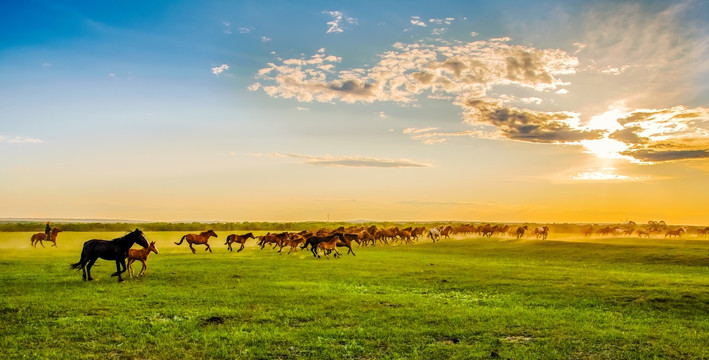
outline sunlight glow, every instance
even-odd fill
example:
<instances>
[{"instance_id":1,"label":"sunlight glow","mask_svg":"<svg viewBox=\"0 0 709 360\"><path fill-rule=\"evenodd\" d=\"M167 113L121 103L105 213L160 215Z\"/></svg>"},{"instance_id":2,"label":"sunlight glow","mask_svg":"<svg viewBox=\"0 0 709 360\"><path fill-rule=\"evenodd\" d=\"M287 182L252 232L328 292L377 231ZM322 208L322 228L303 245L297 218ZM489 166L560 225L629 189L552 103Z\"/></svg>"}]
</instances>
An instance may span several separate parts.
<instances>
[{"instance_id":1,"label":"sunlight glow","mask_svg":"<svg viewBox=\"0 0 709 360\"><path fill-rule=\"evenodd\" d=\"M624 175L614 173L616 169L614 168L606 168L598 170L591 170L584 172L579 173L573 176L573 180L592 181L605 181L614 180L618 181L631 180L633 179L629 177Z\"/></svg>"},{"instance_id":2,"label":"sunlight glow","mask_svg":"<svg viewBox=\"0 0 709 360\"><path fill-rule=\"evenodd\" d=\"M602 159L629 159L629 157L621 154L629 148L629 146L621 141L610 139L606 137L606 138L595 140L583 140L579 142L586 148L586 152L593 154Z\"/></svg>"}]
</instances>

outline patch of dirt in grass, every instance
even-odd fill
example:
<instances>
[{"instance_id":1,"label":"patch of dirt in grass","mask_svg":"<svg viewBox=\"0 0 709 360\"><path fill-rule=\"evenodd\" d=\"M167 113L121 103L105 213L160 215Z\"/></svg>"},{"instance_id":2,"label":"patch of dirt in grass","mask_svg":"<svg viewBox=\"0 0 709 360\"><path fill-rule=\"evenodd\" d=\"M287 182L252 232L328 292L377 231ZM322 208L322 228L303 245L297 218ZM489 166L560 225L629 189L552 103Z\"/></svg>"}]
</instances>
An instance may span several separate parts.
<instances>
[{"instance_id":1,"label":"patch of dirt in grass","mask_svg":"<svg viewBox=\"0 0 709 360\"><path fill-rule=\"evenodd\" d=\"M223 324L225 320L225 317L219 316L212 316L203 321L203 326L210 325L216 325Z\"/></svg>"},{"instance_id":2,"label":"patch of dirt in grass","mask_svg":"<svg viewBox=\"0 0 709 360\"><path fill-rule=\"evenodd\" d=\"M525 343L533 340L534 338L530 336L523 336L520 335L516 336L507 336L500 339L503 341L511 343Z\"/></svg>"}]
</instances>

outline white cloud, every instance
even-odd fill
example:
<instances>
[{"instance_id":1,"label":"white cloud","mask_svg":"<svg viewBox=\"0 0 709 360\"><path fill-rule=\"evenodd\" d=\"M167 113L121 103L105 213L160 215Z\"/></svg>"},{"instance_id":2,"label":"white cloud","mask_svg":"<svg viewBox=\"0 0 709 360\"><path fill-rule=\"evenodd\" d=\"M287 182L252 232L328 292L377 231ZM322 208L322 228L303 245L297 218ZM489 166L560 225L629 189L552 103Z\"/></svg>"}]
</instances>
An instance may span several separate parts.
<instances>
[{"instance_id":1,"label":"white cloud","mask_svg":"<svg viewBox=\"0 0 709 360\"><path fill-rule=\"evenodd\" d=\"M583 172L578 173L572 176L572 180L585 181L637 181L641 179L636 177L632 178L628 176L616 173L616 168L604 168L595 170L593 169Z\"/></svg>"},{"instance_id":2,"label":"white cloud","mask_svg":"<svg viewBox=\"0 0 709 360\"><path fill-rule=\"evenodd\" d=\"M578 63L576 58L560 50L543 50L517 45L509 45L499 39L492 41L457 42L440 44L420 42L412 44L395 43L392 50L380 54L378 63L366 69L335 70L335 65L341 62L341 58L320 51L308 59L285 59L280 64L268 63L269 67L259 70L258 78L262 78L263 90L271 96L296 99L303 102L317 101L328 102L338 100L351 103L358 102L391 101L402 103L415 103L417 97L425 92L440 98L484 98L494 85L515 85L541 91L554 90L566 84L559 76L573 74Z\"/></svg>"},{"instance_id":3,"label":"white cloud","mask_svg":"<svg viewBox=\"0 0 709 360\"><path fill-rule=\"evenodd\" d=\"M212 67L211 70L214 75L218 76L225 71L229 69L229 67L227 64L223 64L221 65L216 67Z\"/></svg>"},{"instance_id":4,"label":"white cloud","mask_svg":"<svg viewBox=\"0 0 709 360\"><path fill-rule=\"evenodd\" d=\"M411 139L416 140L428 145L443 143L447 142L449 138L456 137L465 137L488 138L495 138L489 133L484 133L479 130L473 130L458 132L439 132L437 127L431 127L427 128L408 128L403 130L402 133L409 135Z\"/></svg>"},{"instance_id":5,"label":"white cloud","mask_svg":"<svg viewBox=\"0 0 709 360\"><path fill-rule=\"evenodd\" d=\"M254 29L251 27L239 27L238 29L239 33L244 34L251 33Z\"/></svg>"},{"instance_id":6,"label":"white cloud","mask_svg":"<svg viewBox=\"0 0 709 360\"><path fill-rule=\"evenodd\" d=\"M261 36L261 41L264 42L268 42L272 40L271 38L265 36Z\"/></svg>"},{"instance_id":7,"label":"white cloud","mask_svg":"<svg viewBox=\"0 0 709 360\"><path fill-rule=\"evenodd\" d=\"M35 144L39 143L43 143L43 141L39 139L23 137L18 136L11 138L6 137L2 135L0 135L0 143L31 143Z\"/></svg>"},{"instance_id":8,"label":"white cloud","mask_svg":"<svg viewBox=\"0 0 709 360\"><path fill-rule=\"evenodd\" d=\"M419 16L412 16L410 21L412 25L424 27L427 27L427 24L423 21L421 20Z\"/></svg>"},{"instance_id":9,"label":"white cloud","mask_svg":"<svg viewBox=\"0 0 709 360\"><path fill-rule=\"evenodd\" d=\"M439 25L444 25L442 24L450 25L455 19L456 18L448 17L443 19L439 19L433 18L429 19L429 22L432 23Z\"/></svg>"},{"instance_id":10,"label":"white cloud","mask_svg":"<svg viewBox=\"0 0 709 360\"><path fill-rule=\"evenodd\" d=\"M324 11L321 13L330 15L332 18L332 20L326 23L329 27L326 33L340 33L347 29L346 24L358 25L358 19L351 17L346 17L342 12L338 11Z\"/></svg>"},{"instance_id":11,"label":"white cloud","mask_svg":"<svg viewBox=\"0 0 709 360\"><path fill-rule=\"evenodd\" d=\"M305 163L310 165L327 166L352 167L366 167L389 168L425 167L430 167L430 164L421 163L403 159L396 160L355 156L341 156L337 157L329 155L319 156L315 156L292 153L283 154L279 153L273 153L265 154L258 153L250 155L254 156L284 158L288 158L305 160Z\"/></svg>"},{"instance_id":12,"label":"white cloud","mask_svg":"<svg viewBox=\"0 0 709 360\"><path fill-rule=\"evenodd\" d=\"M295 109L298 111L309 111L310 109L306 107L297 106Z\"/></svg>"}]
</instances>

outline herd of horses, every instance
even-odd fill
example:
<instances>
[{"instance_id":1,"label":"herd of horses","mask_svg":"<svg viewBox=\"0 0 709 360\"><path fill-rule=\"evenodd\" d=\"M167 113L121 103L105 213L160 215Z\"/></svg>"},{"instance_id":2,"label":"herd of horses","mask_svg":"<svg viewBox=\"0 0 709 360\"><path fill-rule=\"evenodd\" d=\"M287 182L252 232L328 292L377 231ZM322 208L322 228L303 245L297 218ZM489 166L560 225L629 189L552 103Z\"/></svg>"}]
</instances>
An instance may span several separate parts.
<instances>
[{"instance_id":1,"label":"herd of horses","mask_svg":"<svg viewBox=\"0 0 709 360\"><path fill-rule=\"evenodd\" d=\"M455 226L446 225L429 228L423 227L409 227L401 229L397 227L379 228L375 225L367 227L340 227L336 229L323 229L312 231L269 233L257 237L250 232L242 235L231 234L226 237L227 250L233 251L232 243L240 244L237 254L243 250L248 239L254 239L262 251L267 245L272 249L278 248L279 254L285 248L289 248L288 253L308 248L314 257L321 258L321 253L326 257L332 254L335 258L343 256L337 248L347 248L347 253L356 256L353 247L354 242L360 246L392 245L397 243L408 244L426 238L436 242L454 235L490 237L494 235L515 237L519 239L532 235L537 239L546 240L550 230L548 225L533 227L527 225L517 226L484 224L480 225L463 224ZM111 276L118 276L118 281L123 281L121 274L127 271L133 277L132 263L140 260L142 267L138 276L144 275L147 269L147 261L150 253L159 254L155 242L148 242L141 230L135 229L124 236L111 240L91 239L83 244L80 261L70 266L74 269L83 269L83 280L93 280L90 269L98 259L111 260L116 262L116 271ZM601 226L590 225L582 229L581 233L586 236L629 235L636 234L641 238L664 232L666 238L678 238L689 230L685 227L670 228L663 222L648 221L648 226L639 227L632 221L625 224ZM193 245L205 245L205 251L213 252L208 242L211 237L219 238L212 229L198 234L187 234L174 244L179 245L186 241L193 254L197 252ZM57 236L61 229L53 228L48 236L44 233L33 234L31 238L31 246L36 247L38 243L44 248L43 241L51 241L56 248ZM697 228L697 235L706 236L709 232L709 227ZM130 249L135 244L141 245L142 249Z\"/></svg>"},{"instance_id":2,"label":"herd of horses","mask_svg":"<svg viewBox=\"0 0 709 360\"><path fill-rule=\"evenodd\" d=\"M671 228L663 221L649 221L647 225L641 226L631 220L626 223L613 225L599 226L589 225L583 228L581 232L585 236L590 236L594 234L601 236L631 236L634 234L641 238L649 238L652 236L660 236L664 235L664 238L680 238L683 233L689 233L688 227L679 227ZM709 232L709 227L702 227L695 230L698 236L706 236Z\"/></svg>"}]
</instances>

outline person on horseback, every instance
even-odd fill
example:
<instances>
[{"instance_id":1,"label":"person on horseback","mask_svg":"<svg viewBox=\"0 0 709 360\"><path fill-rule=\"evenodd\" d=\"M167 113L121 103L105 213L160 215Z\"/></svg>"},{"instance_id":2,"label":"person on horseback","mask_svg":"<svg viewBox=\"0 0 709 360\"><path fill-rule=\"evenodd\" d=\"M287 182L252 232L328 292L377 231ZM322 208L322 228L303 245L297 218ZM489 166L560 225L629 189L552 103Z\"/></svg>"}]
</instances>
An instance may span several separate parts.
<instances>
[{"instance_id":1,"label":"person on horseback","mask_svg":"<svg viewBox=\"0 0 709 360\"><path fill-rule=\"evenodd\" d=\"M48 239L52 238L50 236L51 230L50 223L49 220L46 224L45 229L46 238Z\"/></svg>"}]
</instances>

